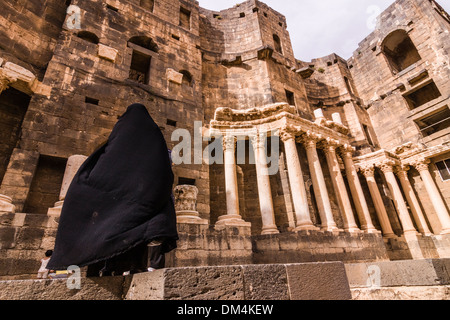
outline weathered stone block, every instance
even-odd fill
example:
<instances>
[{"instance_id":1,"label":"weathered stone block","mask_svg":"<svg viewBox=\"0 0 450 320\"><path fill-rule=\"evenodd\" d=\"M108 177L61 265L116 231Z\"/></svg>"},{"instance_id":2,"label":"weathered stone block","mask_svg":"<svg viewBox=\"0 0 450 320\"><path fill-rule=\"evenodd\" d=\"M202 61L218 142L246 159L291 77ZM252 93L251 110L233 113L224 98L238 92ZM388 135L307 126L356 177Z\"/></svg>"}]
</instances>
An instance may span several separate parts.
<instances>
[{"instance_id":1,"label":"weathered stone block","mask_svg":"<svg viewBox=\"0 0 450 320\"><path fill-rule=\"evenodd\" d=\"M284 265L256 265L254 266L243 266L244 286L246 300L289 300L288 282L286 268Z\"/></svg>"},{"instance_id":2,"label":"weathered stone block","mask_svg":"<svg viewBox=\"0 0 450 320\"><path fill-rule=\"evenodd\" d=\"M115 63L118 52L118 50L102 44L98 44L98 56L104 59L108 60Z\"/></svg>"},{"instance_id":3,"label":"weathered stone block","mask_svg":"<svg viewBox=\"0 0 450 320\"><path fill-rule=\"evenodd\" d=\"M344 264L340 262L331 262L329 263L318 263L291 265L286 265L290 297L291 300L351 300L351 295Z\"/></svg>"}]
</instances>

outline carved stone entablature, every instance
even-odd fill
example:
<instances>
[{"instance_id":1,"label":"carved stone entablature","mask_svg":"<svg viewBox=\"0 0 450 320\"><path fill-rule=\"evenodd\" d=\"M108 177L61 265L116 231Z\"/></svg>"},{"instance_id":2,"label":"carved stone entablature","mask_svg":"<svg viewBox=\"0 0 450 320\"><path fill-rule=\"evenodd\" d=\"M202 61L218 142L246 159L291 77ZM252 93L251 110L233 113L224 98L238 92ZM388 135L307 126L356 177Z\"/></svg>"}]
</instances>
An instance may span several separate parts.
<instances>
[{"instance_id":1,"label":"carved stone entablature","mask_svg":"<svg viewBox=\"0 0 450 320\"><path fill-rule=\"evenodd\" d=\"M260 108L254 108L243 110L234 110L230 108L218 108L215 113L215 121L236 122L245 122L266 119L284 112L295 114L295 108L285 103L278 103L276 104L270 105Z\"/></svg>"}]
</instances>

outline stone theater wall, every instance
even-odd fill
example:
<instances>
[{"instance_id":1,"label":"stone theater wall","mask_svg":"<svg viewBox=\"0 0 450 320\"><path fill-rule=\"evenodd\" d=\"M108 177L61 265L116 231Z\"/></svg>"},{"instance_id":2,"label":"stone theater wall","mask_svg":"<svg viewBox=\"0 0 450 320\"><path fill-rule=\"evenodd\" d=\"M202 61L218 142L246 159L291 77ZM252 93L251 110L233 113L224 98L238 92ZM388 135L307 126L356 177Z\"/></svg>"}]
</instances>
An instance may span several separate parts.
<instances>
[{"instance_id":1,"label":"stone theater wall","mask_svg":"<svg viewBox=\"0 0 450 320\"><path fill-rule=\"evenodd\" d=\"M225 163L210 164L193 160L174 166L178 221L180 236L179 248L167 259L172 266L328 261L359 262L450 257L450 107L449 15L433 0L397 0L381 14L376 29L361 42L351 58L346 60L334 54L309 61L295 59L285 16L259 1L250 0L219 12L203 9L193 0L83 0L38 2L5 0L0 15L0 224L0 278L32 276L42 253L53 246L58 220L68 184L84 158L105 142L118 118L131 103L144 103L161 129L171 150L181 141L172 141L172 134L178 129L187 130L192 137L202 137L201 148L221 137ZM250 158L266 159L274 141L280 145L277 173L267 176L268 166L262 160L251 164ZM236 152L243 145L246 150L245 163L236 163Z\"/></svg>"}]
</instances>

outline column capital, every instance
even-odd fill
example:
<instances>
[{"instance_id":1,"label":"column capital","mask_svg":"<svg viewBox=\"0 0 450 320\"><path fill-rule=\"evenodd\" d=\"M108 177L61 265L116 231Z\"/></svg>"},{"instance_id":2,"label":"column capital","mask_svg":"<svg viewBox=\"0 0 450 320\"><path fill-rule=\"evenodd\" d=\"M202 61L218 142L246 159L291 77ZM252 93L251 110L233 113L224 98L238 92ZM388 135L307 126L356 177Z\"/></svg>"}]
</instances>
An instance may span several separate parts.
<instances>
[{"instance_id":1,"label":"column capital","mask_svg":"<svg viewBox=\"0 0 450 320\"><path fill-rule=\"evenodd\" d=\"M363 175L367 178L374 177L375 175L375 166L373 165L367 165L359 167L359 169Z\"/></svg>"},{"instance_id":2,"label":"column capital","mask_svg":"<svg viewBox=\"0 0 450 320\"><path fill-rule=\"evenodd\" d=\"M337 140L330 138L325 139L327 140L323 140L318 143L318 147L324 151L326 153L324 154L332 153L330 154L335 154L342 144Z\"/></svg>"},{"instance_id":3,"label":"column capital","mask_svg":"<svg viewBox=\"0 0 450 320\"><path fill-rule=\"evenodd\" d=\"M286 142L292 139L296 139L296 132L295 128L285 125L287 126L283 126L279 131L280 139L284 142Z\"/></svg>"},{"instance_id":4,"label":"column capital","mask_svg":"<svg viewBox=\"0 0 450 320\"><path fill-rule=\"evenodd\" d=\"M420 158L420 159L415 160L410 163L411 165L412 166L416 168L419 172L426 171L430 170L429 169L429 164L432 162L428 159L424 158Z\"/></svg>"},{"instance_id":5,"label":"column capital","mask_svg":"<svg viewBox=\"0 0 450 320\"><path fill-rule=\"evenodd\" d=\"M250 140L252 144L254 150L266 148L265 147L267 137L267 134L262 133L258 133L256 134L250 135Z\"/></svg>"},{"instance_id":6,"label":"column capital","mask_svg":"<svg viewBox=\"0 0 450 320\"><path fill-rule=\"evenodd\" d=\"M378 165L378 166L383 172L384 173L389 173L389 172L393 173L394 171L395 166L395 162L391 160L387 160Z\"/></svg>"},{"instance_id":7,"label":"column capital","mask_svg":"<svg viewBox=\"0 0 450 320\"><path fill-rule=\"evenodd\" d=\"M395 167L394 171L399 177L403 178L407 178L408 176L408 171L410 170L410 166L406 165L401 165L396 167Z\"/></svg>"},{"instance_id":8,"label":"column capital","mask_svg":"<svg viewBox=\"0 0 450 320\"><path fill-rule=\"evenodd\" d=\"M308 131L301 136L301 141L304 145L306 149L315 149L317 148L317 144L324 139L322 135Z\"/></svg>"},{"instance_id":9,"label":"column capital","mask_svg":"<svg viewBox=\"0 0 450 320\"><path fill-rule=\"evenodd\" d=\"M236 147L237 139L235 136L229 135L227 135L223 137L222 144L224 151L231 150L233 150L234 151Z\"/></svg>"},{"instance_id":10,"label":"column capital","mask_svg":"<svg viewBox=\"0 0 450 320\"><path fill-rule=\"evenodd\" d=\"M337 149L341 156L344 157L353 159L353 155L356 150L357 149L352 146L347 144L341 146Z\"/></svg>"}]
</instances>

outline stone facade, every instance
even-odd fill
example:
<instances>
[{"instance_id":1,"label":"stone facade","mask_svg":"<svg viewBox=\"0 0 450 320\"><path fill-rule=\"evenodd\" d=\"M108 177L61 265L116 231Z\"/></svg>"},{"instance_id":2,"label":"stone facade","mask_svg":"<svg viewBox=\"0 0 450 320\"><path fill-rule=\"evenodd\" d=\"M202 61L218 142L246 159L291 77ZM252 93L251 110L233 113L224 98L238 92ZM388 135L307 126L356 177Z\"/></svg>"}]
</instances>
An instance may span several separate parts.
<instances>
[{"instance_id":1,"label":"stone facade","mask_svg":"<svg viewBox=\"0 0 450 320\"><path fill-rule=\"evenodd\" d=\"M450 257L450 108L449 16L435 1L397 0L380 16L376 30L360 43L353 56L347 61L334 54L307 62L295 59L285 17L260 1L251 0L219 12L204 9L194 0L97 0L47 1L45 7L38 1L7 1L0 15L0 214L0 277L20 277L32 275L43 252L52 248L60 212L68 185L84 158L105 142L117 120L130 103L144 103L162 131L171 149L181 141L172 138L177 129L186 130L203 151L211 143L219 143L223 156L220 163L199 162L197 150L191 154L191 160L174 166L175 180L174 191L180 237L179 248L167 259L172 267L327 261L358 262L415 259L432 259ZM278 149L275 172L266 159Z\"/></svg>"}]
</instances>

